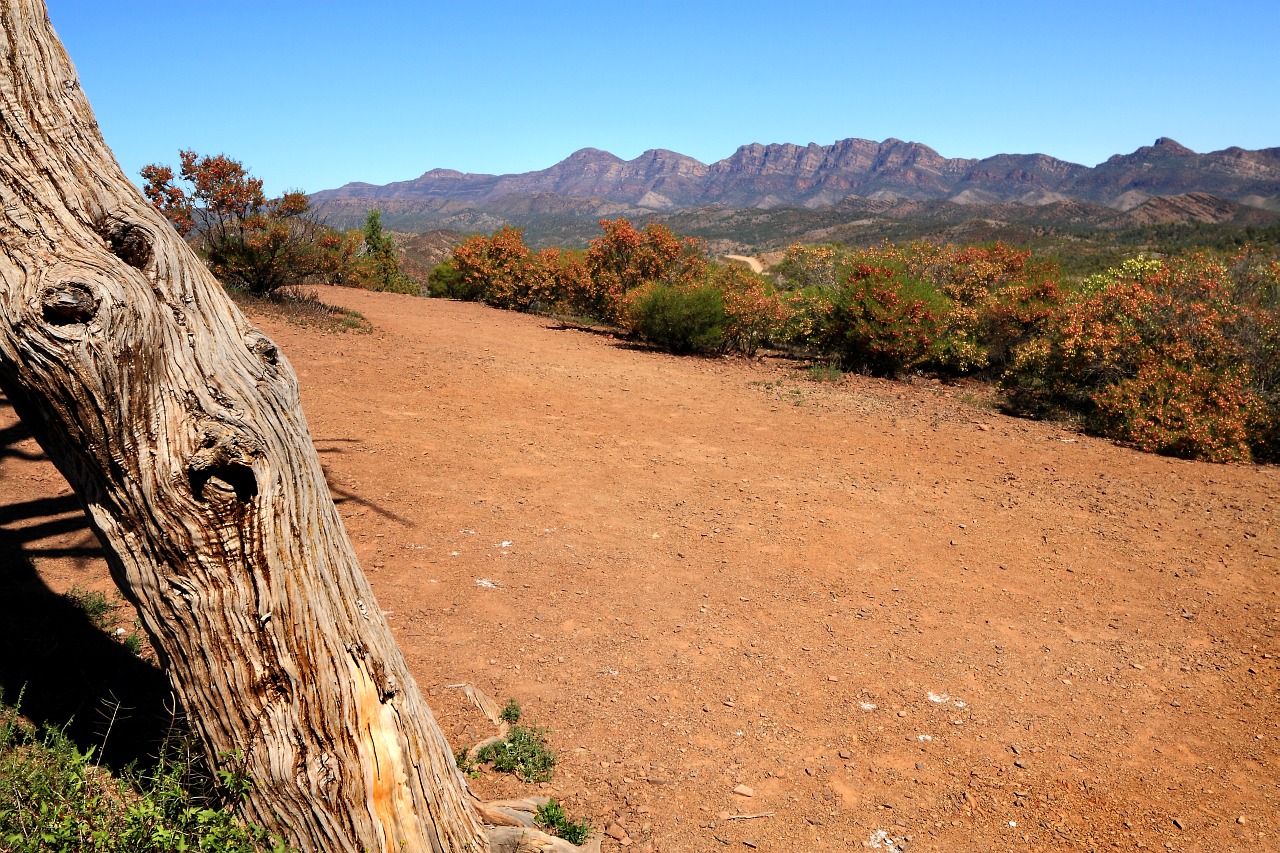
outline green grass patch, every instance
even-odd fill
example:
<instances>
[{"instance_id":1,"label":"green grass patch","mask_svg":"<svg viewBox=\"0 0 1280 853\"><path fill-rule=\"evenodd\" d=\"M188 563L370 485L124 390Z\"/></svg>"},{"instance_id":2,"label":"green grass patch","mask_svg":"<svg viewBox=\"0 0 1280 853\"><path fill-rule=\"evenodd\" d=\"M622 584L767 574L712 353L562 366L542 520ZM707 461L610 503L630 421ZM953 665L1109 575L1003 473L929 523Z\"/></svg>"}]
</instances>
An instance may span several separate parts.
<instances>
[{"instance_id":1,"label":"green grass patch","mask_svg":"<svg viewBox=\"0 0 1280 853\"><path fill-rule=\"evenodd\" d=\"M83 612L94 626L109 633L136 656L142 656L145 648L144 638L135 629L125 633L125 629L114 630L121 621L118 612L123 603L117 596L109 595L99 591L86 589L80 586L76 586L62 596Z\"/></svg>"},{"instance_id":2,"label":"green grass patch","mask_svg":"<svg viewBox=\"0 0 1280 853\"><path fill-rule=\"evenodd\" d=\"M119 608L119 602L100 591L86 589L80 586L75 586L63 596L84 613L95 626L103 630L109 630L115 627L119 620L116 614Z\"/></svg>"}]
</instances>

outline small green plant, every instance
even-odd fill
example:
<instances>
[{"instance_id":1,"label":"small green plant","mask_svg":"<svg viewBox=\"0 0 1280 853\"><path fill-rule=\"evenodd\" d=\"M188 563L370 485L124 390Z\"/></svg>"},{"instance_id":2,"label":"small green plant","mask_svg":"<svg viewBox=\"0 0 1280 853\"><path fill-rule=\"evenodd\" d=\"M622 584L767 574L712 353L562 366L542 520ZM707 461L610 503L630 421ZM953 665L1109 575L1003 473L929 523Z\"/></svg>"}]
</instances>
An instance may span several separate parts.
<instances>
[{"instance_id":1,"label":"small green plant","mask_svg":"<svg viewBox=\"0 0 1280 853\"><path fill-rule=\"evenodd\" d=\"M479 774L475 760L470 755L468 749L463 748L455 751L455 761L460 771L470 778L476 778Z\"/></svg>"},{"instance_id":2,"label":"small green plant","mask_svg":"<svg viewBox=\"0 0 1280 853\"><path fill-rule=\"evenodd\" d=\"M136 631L131 631L126 634L123 628L113 631L120 622L118 612L121 606L120 598L94 590L89 590L77 585L63 596L83 612L93 625L101 630L109 632L125 646L134 655L141 656L144 648L144 638Z\"/></svg>"},{"instance_id":3,"label":"small green plant","mask_svg":"<svg viewBox=\"0 0 1280 853\"><path fill-rule=\"evenodd\" d=\"M143 653L144 643L143 637L135 631L130 633L122 638L121 641L125 648L133 654L140 657Z\"/></svg>"},{"instance_id":4,"label":"small green plant","mask_svg":"<svg viewBox=\"0 0 1280 853\"><path fill-rule=\"evenodd\" d=\"M500 713L500 719L505 722L513 725L519 722L521 715L521 707L515 698L509 698L507 703Z\"/></svg>"},{"instance_id":5,"label":"small green plant","mask_svg":"<svg viewBox=\"0 0 1280 853\"><path fill-rule=\"evenodd\" d=\"M63 596L85 614L94 626L104 630L108 630L114 627L119 619L115 615L120 603L100 591L86 589L80 586L75 586Z\"/></svg>"},{"instance_id":6,"label":"small green plant","mask_svg":"<svg viewBox=\"0 0 1280 853\"><path fill-rule=\"evenodd\" d=\"M813 364L807 369L808 378L812 381L823 383L836 383L840 382L844 375L843 371L836 366L828 364Z\"/></svg>"},{"instance_id":7,"label":"small green plant","mask_svg":"<svg viewBox=\"0 0 1280 853\"><path fill-rule=\"evenodd\" d=\"M561 838L574 845L582 845L588 841L594 828L588 820L573 821L566 813L561 804L554 799L550 799L546 804L538 808L535 817L537 824L546 829L552 834Z\"/></svg>"},{"instance_id":8,"label":"small green plant","mask_svg":"<svg viewBox=\"0 0 1280 853\"><path fill-rule=\"evenodd\" d=\"M345 331L350 330L366 332L371 330L371 325L367 319L358 311L342 309L338 309L340 313L341 330Z\"/></svg>"},{"instance_id":9,"label":"small green plant","mask_svg":"<svg viewBox=\"0 0 1280 853\"><path fill-rule=\"evenodd\" d=\"M524 782L541 782L549 780L556 762L556 756L546 745L546 730L535 726L514 725L503 740L484 747L476 756L477 762L492 762L494 769L502 772L513 773Z\"/></svg>"}]
</instances>

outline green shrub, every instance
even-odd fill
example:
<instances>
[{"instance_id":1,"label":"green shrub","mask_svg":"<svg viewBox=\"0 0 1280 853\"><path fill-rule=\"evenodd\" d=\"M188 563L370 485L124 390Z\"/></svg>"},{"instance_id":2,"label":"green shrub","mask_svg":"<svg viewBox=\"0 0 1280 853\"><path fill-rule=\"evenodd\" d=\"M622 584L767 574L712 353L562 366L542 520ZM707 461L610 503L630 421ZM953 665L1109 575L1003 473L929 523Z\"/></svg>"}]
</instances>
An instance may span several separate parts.
<instances>
[{"instance_id":1,"label":"green shrub","mask_svg":"<svg viewBox=\"0 0 1280 853\"><path fill-rule=\"evenodd\" d=\"M633 291L628 300L627 323L631 331L642 339L673 354L710 353L719 352L724 340L726 320L723 296L716 288L709 286L682 287L660 284L650 284Z\"/></svg>"},{"instance_id":2,"label":"green shrub","mask_svg":"<svg viewBox=\"0 0 1280 853\"><path fill-rule=\"evenodd\" d=\"M538 808L535 817L536 823L552 834L565 840L571 844L578 845L584 845L590 838L593 828L590 822L585 820L575 821L568 816L561 804L552 798L544 805Z\"/></svg>"},{"instance_id":3,"label":"green shrub","mask_svg":"<svg viewBox=\"0 0 1280 853\"><path fill-rule=\"evenodd\" d=\"M515 725L509 731L505 739L484 747L476 756L477 762L492 762L494 769L501 772L512 773L525 782L541 782L549 780L556 762L556 755L546 746L546 731L538 727Z\"/></svg>"},{"instance_id":4,"label":"green shrub","mask_svg":"<svg viewBox=\"0 0 1280 853\"><path fill-rule=\"evenodd\" d=\"M1015 249L1001 243L957 247L917 242L855 249L838 246L793 246L773 270L789 293L791 340L840 358L848 368L889 376L917 367L955 375L999 372L1017 346L1041 332L1060 299L1057 267L1033 260L1029 251Z\"/></svg>"},{"instance_id":5,"label":"green shrub","mask_svg":"<svg viewBox=\"0 0 1280 853\"><path fill-rule=\"evenodd\" d=\"M475 283L467 280L450 258L437 265L429 274L426 287L428 296L435 298L446 298L464 301L478 301L481 297L482 288Z\"/></svg>"},{"instance_id":6,"label":"green shrub","mask_svg":"<svg viewBox=\"0 0 1280 853\"><path fill-rule=\"evenodd\" d=\"M393 237L383 230L380 210L375 208L368 211L362 234L363 247L354 260L349 274L353 284L370 290L415 295L420 295L421 285L404 273L401 267L400 256Z\"/></svg>"}]
</instances>

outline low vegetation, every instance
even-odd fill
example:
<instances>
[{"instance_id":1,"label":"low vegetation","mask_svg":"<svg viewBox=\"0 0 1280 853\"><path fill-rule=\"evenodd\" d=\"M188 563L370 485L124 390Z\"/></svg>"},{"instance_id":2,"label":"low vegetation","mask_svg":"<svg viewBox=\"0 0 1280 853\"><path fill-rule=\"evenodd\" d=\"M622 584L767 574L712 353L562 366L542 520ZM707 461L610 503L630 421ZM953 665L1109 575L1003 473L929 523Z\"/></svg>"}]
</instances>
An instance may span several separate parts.
<instances>
[{"instance_id":1,"label":"low vegetation","mask_svg":"<svg viewBox=\"0 0 1280 853\"><path fill-rule=\"evenodd\" d=\"M142 655L145 643L142 636L136 629L128 630L118 627L120 622L119 611L123 605L118 597L77 586L65 593L64 597L82 611L94 626L110 634L135 655Z\"/></svg>"},{"instance_id":2,"label":"low vegetation","mask_svg":"<svg viewBox=\"0 0 1280 853\"><path fill-rule=\"evenodd\" d=\"M504 739L485 746L476 754L476 763L492 763L494 771L515 774L522 781L534 783L550 780L556 762L555 754L547 745L545 730L540 727L516 724L512 726Z\"/></svg>"},{"instance_id":3,"label":"low vegetation","mask_svg":"<svg viewBox=\"0 0 1280 853\"><path fill-rule=\"evenodd\" d=\"M352 332L369 334L374 326L359 312L327 304L319 299L312 288L289 287L280 289L269 297L255 295L235 289L228 289L229 295L244 310L274 315L294 325L313 328L332 333Z\"/></svg>"},{"instance_id":4,"label":"low vegetation","mask_svg":"<svg viewBox=\"0 0 1280 853\"><path fill-rule=\"evenodd\" d=\"M132 771L117 779L95 763L93 748L81 749L58 728L37 729L22 718L19 707L0 701L0 849L17 853L77 853L82 850L103 853L170 853L187 850L215 853L286 853L284 842L236 818L234 807L248 790L249 780L231 770L212 775L202 773L187 743L178 736L168 741L156 767L145 771Z\"/></svg>"},{"instance_id":5,"label":"low vegetation","mask_svg":"<svg viewBox=\"0 0 1280 853\"><path fill-rule=\"evenodd\" d=\"M538 808L535 817L537 824L551 834L559 837L575 845L584 845L590 838L593 828L589 821L572 819L565 811L562 805L552 797L546 804Z\"/></svg>"},{"instance_id":6,"label":"low vegetation","mask_svg":"<svg viewBox=\"0 0 1280 853\"><path fill-rule=\"evenodd\" d=\"M624 219L601 221L604 233L583 250L529 250L517 228L469 238L431 275L430 294L483 301L496 307L585 318L609 324L635 339L676 354L753 354L768 345L807 355L822 366L814 378L837 378L842 370L895 378L922 371L947 379L973 375L999 384L1008 410L1035 416L1067 414L1094 431L1153 452L1218 461L1276 461L1280 456L1280 268L1274 248L1197 249L1162 258L1132 257L1092 276L1068 277L1057 264L1001 243L957 247L918 242L853 249L842 245L792 246L767 276L705 259L698 241L680 237L658 223L637 229Z\"/></svg>"}]
</instances>

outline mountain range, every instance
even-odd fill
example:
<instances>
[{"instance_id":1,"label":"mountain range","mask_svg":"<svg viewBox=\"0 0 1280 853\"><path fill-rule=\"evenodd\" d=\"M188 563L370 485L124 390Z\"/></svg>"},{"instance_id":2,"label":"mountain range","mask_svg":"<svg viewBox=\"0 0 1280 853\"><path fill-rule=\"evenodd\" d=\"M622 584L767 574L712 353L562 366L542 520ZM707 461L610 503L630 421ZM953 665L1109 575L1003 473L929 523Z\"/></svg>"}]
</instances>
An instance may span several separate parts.
<instances>
[{"instance_id":1,"label":"mountain range","mask_svg":"<svg viewBox=\"0 0 1280 853\"><path fill-rule=\"evenodd\" d=\"M1001 154L981 159L947 158L924 144L897 140L844 139L830 145L756 144L742 146L728 158L709 164L669 150L650 150L629 161L599 149L584 148L545 170L507 175L470 174L436 168L415 179L383 185L353 183L312 195L314 209L340 227L357 223L369 207L380 207L387 224L404 231L437 228L488 231L505 223L573 226L575 222L622 215L637 219L665 218L695 209L773 211L784 207L816 213L843 208L935 201L973 208L1020 206L1056 208L1073 201L1117 215L1139 208L1153 198L1194 194L1189 206L1202 209L1229 202L1233 211L1241 206L1280 212L1280 147L1252 151L1236 147L1202 154L1164 137L1129 154L1119 154L1092 168L1040 154Z\"/></svg>"}]
</instances>

